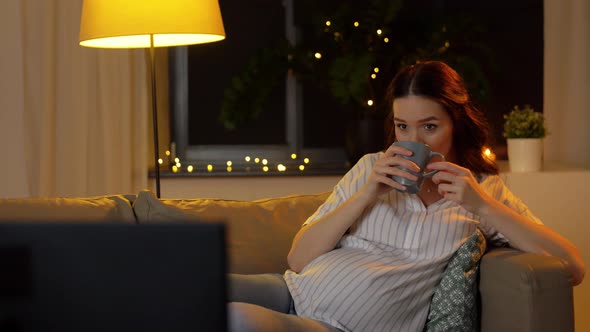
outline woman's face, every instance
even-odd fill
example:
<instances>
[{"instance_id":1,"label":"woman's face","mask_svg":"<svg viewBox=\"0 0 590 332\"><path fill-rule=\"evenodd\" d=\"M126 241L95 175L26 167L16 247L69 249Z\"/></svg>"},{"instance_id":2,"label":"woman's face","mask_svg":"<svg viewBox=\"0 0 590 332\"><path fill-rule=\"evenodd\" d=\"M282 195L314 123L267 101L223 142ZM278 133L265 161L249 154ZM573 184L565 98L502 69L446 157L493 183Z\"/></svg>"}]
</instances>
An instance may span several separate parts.
<instances>
[{"instance_id":1,"label":"woman's face","mask_svg":"<svg viewBox=\"0 0 590 332\"><path fill-rule=\"evenodd\" d=\"M431 146L432 150L444 154L449 162L453 160L452 151L453 124L452 120L441 104L431 99L424 97L411 95L406 97L396 98L393 102L393 111L396 141L417 141Z\"/></svg>"}]
</instances>

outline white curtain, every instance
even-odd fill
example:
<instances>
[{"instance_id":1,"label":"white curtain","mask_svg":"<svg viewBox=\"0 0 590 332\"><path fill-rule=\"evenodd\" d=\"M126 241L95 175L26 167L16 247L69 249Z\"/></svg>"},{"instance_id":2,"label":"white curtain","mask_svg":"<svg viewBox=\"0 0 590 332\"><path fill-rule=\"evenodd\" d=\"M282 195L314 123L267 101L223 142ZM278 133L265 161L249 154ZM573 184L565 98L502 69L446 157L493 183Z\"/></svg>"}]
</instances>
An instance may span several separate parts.
<instances>
[{"instance_id":1,"label":"white curtain","mask_svg":"<svg viewBox=\"0 0 590 332\"><path fill-rule=\"evenodd\" d=\"M550 132L545 141L545 151L546 159L583 167L590 169L590 0L544 0L544 30L545 41L544 64L544 112L546 116Z\"/></svg>"},{"instance_id":2,"label":"white curtain","mask_svg":"<svg viewBox=\"0 0 590 332\"><path fill-rule=\"evenodd\" d=\"M0 79L2 116L0 126L2 151L11 151L15 156L4 156L1 171L0 197L29 196L87 196L118 193L135 193L147 187L149 97L144 50L108 50L83 48L77 43L82 0L2 0L0 6L0 18L3 40L8 40L8 47L3 49L2 70Z\"/></svg>"}]
</instances>

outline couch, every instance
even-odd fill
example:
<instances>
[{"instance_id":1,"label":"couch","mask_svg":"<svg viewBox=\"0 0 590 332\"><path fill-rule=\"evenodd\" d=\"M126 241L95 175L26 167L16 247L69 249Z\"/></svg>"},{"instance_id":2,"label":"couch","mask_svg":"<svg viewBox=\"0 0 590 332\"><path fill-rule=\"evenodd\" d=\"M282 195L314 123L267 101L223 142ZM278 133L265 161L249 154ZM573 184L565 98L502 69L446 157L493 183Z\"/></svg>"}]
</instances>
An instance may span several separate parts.
<instances>
[{"instance_id":1,"label":"couch","mask_svg":"<svg viewBox=\"0 0 590 332\"><path fill-rule=\"evenodd\" d=\"M64 222L132 223L141 224L158 223L181 219L190 222L223 222L226 226L228 273L283 273L287 267L286 257L292 238L306 218L326 199L329 193L298 195L271 198L253 201L240 201L206 198L176 199L157 199L150 191L142 191L136 195L108 195L84 198L40 198L0 199L0 222L51 222L57 220ZM493 248L485 252L480 264L479 292L480 296L480 329L485 332L492 331L574 331L573 288L563 262L555 258L520 252L509 248Z\"/></svg>"}]
</instances>

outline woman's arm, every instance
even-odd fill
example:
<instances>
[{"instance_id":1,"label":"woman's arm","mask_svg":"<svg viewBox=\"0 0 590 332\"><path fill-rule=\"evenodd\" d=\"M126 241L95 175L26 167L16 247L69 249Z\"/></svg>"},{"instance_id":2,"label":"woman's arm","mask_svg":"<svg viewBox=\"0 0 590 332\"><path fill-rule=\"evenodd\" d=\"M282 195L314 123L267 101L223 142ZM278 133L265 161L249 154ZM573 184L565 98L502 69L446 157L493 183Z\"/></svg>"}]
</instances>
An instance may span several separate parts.
<instances>
[{"instance_id":1,"label":"woman's arm","mask_svg":"<svg viewBox=\"0 0 590 332\"><path fill-rule=\"evenodd\" d=\"M374 204L379 196L388 192L395 188L405 190L404 186L391 179L391 175L398 175L416 181L416 176L392 166L399 165L414 171L420 170L414 163L397 155L401 154L409 156L411 152L403 147L392 146L375 162L366 181L358 191L332 211L300 229L294 238L287 260L292 271L299 272L310 262L317 257L334 249L344 234L358 219L366 208Z\"/></svg>"},{"instance_id":2,"label":"woman's arm","mask_svg":"<svg viewBox=\"0 0 590 332\"><path fill-rule=\"evenodd\" d=\"M434 182L438 184L439 193L447 199L453 200L471 212L480 216L483 226L489 226L495 229L508 239L512 247L528 252L552 256L562 259L566 264L572 276L572 283L576 285L582 282L585 274L585 267L578 250L572 243L556 232L544 225L535 223L492 197L482 190L477 181L469 170L448 162L430 163L429 168L441 170L433 178Z\"/></svg>"}]
</instances>

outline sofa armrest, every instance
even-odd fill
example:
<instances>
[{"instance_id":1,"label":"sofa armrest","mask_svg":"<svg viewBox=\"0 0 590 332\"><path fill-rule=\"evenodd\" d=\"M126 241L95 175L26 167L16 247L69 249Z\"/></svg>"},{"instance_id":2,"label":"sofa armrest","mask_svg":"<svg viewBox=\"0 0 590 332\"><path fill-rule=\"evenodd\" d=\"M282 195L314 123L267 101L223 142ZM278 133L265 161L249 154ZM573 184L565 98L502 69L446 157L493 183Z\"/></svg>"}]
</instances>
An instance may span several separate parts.
<instances>
[{"instance_id":1,"label":"sofa armrest","mask_svg":"<svg viewBox=\"0 0 590 332\"><path fill-rule=\"evenodd\" d=\"M483 256L481 263L480 278L481 310L481 332L501 331L505 332L514 331L524 332L533 331L537 332L548 331L574 331L573 290L569 274L563 262L557 258L522 252L514 249L504 248L498 248L490 251Z\"/></svg>"}]
</instances>

